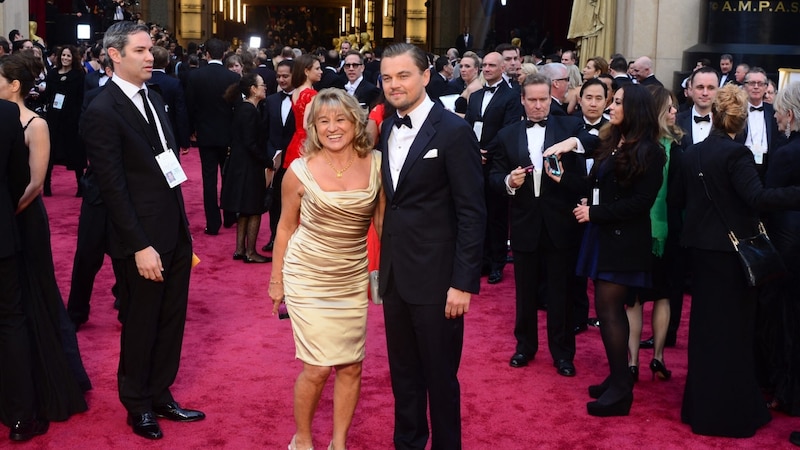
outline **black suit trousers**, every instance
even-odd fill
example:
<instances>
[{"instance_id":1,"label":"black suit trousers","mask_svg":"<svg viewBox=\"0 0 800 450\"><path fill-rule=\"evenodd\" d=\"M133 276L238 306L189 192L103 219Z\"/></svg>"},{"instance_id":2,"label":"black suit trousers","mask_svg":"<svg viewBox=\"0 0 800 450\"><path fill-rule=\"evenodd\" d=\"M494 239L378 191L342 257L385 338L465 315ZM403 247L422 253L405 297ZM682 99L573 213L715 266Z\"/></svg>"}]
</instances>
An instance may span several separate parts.
<instances>
[{"instance_id":1,"label":"black suit trousers","mask_svg":"<svg viewBox=\"0 0 800 450\"><path fill-rule=\"evenodd\" d=\"M281 194L282 196L281 186L282 180L286 172L286 169L281 167L276 172L273 178L273 191L272 202L269 211L269 224L271 233L270 238L270 242L274 242L276 236L278 221L279 223L281 208Z\"/></svg>"},{"instance_id":2,"label":"black suit trousers","mask_svg":"<svg viewBox=\"0 0 800 450\"><path fill-rule=\"evenodd\" d=\"M507 196L499 193L492 189L489 182L488 171L484 171L485 193L485 199L487 211L487 223L484 244L484 251L483 266L488 266L491 271L501 271L504 267L506 263L508 252L509 220L509 200Z\"/></svg>"},{"instance_id":3,"label":"black suit trousers","mask_svg":"<svg viewBox=\"0 0 800 450\"><path fill-rule=\"evenodd\" d=\"M3 405L4 417L10 421L27 420L34 417L34 406L35 396L34 392L30 343L26 319L22 303L22 290L18 268L22 262L15 256L0 259L0 366L3 372L3 379L1 396Z\"/></svg>"},{"instance_id":4,"label":"black suit trousers","mask_svg":"<svg viewBox=\"0 0 800 450\"><path fill-rule=\"evenodd\" d=\"M429 305L411 305L399 295L394 285L394 280L390 278L383 304L391 380L395 403L395 420L394 445L397 450L424 450L428 439L427 402L429 398L432 436L432 450L461 450L460 386L457 377L463 344L464 318L446 319L443 304Z\"/></svg>"},{"instance_id":5,"label":"black suit trousers","mask_svg":"<svg viewBox=\"0 0 800 450\"><path fill-rule=\"evenodd\" d=\"M160 255L164 269L164 282L149 281L139 275L133 255L124 260L124 270L118 284L123 292L120 304L120 317L122 324L120 360L118 371L119 397L129 413L139 414L173 401L169 388L175 380L179 365L188 299L188 294L192 255L192 245L183 231L174 250Z\"/></svg>"},{"instance_id":6,"label":"black suit trousers","mask_svg":"<svg viewBox=\"0 0 800 450\"><path fill-rule=\"evenodd\" d=\"M199 146L199 152L201 163L201 168L203 191L203 202L206 221L206 228L211 232L217 232L222 224L220 213L219 200L218 180L227 156L228 147L220 146Z\"/></svg>"},{"instance_id":7,"label":"black suit trousers","mask_svg":"<svg viewBox=\"0 0 800 450\"><path fill-rule=\"evenodd\" d=\"M575 268L578 249L555 249L546 233L542 233L538 251L532 252L514 251L514 270L516 289L516 313L514 334L517 341L516 352L532 357L538 352L538 323L537 304L541 301L539 292L540 264L545 264L546 281L547 329L549 348L553 360L573 360L575 354L574 313Z\"/></svg>"}]
</instances>

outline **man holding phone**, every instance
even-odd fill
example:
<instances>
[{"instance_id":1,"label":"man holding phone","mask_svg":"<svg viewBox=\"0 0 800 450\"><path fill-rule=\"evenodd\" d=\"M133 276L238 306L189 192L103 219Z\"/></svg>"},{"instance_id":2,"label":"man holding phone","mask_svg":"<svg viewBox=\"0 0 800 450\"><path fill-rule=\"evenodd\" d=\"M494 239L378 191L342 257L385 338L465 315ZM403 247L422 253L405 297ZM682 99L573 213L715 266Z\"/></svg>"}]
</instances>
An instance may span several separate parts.
<instances>
[{"instance_id":1,"label":"man holding phone","mask_svg":"<svg viewBox=\"0 0 800 450\"><path fill-rule=\"evenodd\" d=\"M582 120L574 116L550 116L551 83L547 76L538 74L528 76L521 86L522 102L527 119L501 129L490 150L494 155L489 181L493 189L511 197L511 237L516 287L516 316L514 332L518 344L509 364L516 368L525 366L533 359L538 350L537 302L547 301L547 328L549 348L558 374L572 378L576 372L573 362L575 353L574 320L574 274L580 240L578 223L572 214L572 209L580 200L581 193L569 191L544 174L543 170L558 171L583 171L577 152L564 153L554 159L546 159L542 156L546 149L555 144L578 146L581 151L593 149L597 143L596 138L585 131ZM546 264L547 299L539 299L540 264Z\"/></svg>"}]
</instances>

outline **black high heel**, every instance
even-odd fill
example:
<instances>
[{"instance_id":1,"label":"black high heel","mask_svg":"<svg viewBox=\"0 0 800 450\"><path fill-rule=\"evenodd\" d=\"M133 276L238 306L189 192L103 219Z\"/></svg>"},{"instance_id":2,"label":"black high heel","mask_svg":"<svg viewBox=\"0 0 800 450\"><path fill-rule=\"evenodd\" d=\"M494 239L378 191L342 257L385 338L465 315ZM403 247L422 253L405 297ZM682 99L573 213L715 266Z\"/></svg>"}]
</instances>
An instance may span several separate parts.
<instances>
[{"instance_id":1,"label":"black high heel","mask_svg":"<svg viewBox=\"0 0 800 450\"><path fill-rule=\"evenodd\" d=\"M639 367L637 366L629 366L628 368L630 372L632 379L634 383L637 383L639 379Z\"/></svg>"},{"instance_id":2,"label":"black high heel","mask_svg":"<svg viewBox=\"0 0 800 450\"><path fill-rule=\"evenodd\" d=\"M664 363L656 359L652 359L650 363L650 369L652 372L652 379L654 380L657 375L661 379L665 381L671 379L671 371L668 370L664 364Z\"/></svg>"},{"instance_id":3,"label":"black high heel","mask_svg":"<svg viewBox=\"0 0 800 450\"><path fill-rule=\"evenodd\" d=\"M589 415L600 417L621 416L628 416L632 405L633 397L633 392L631 391L615 402L610 404L603 404L598 401L595 401L587 403L587 411Z\"/></svg>"},{"instance_id":4,"label":"black high heel","mask_svg":"<svg viewBox=\"0 0 800 450\"><path fill-rule=\"evenodd\" d=\"M597 399L609 388L610 380L609 382L610 377L604 380L601 384L597 385L590 385L588 389L589 395L592 399Z\"/></svg>"}]
</instances>

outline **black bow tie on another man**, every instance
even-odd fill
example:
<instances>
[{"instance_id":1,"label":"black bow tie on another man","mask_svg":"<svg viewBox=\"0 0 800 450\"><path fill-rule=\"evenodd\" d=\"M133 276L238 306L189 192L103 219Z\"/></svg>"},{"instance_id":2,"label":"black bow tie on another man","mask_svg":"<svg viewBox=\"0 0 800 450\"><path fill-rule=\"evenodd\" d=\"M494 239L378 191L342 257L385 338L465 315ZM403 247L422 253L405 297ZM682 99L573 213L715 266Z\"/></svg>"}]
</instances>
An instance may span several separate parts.
<instances>
[{"instance_id":1,"label":"black bow tie on another man","mask_svg":"<svg viewBox=\"0 0 800 450\"><path fill-rule=\"evenodd\" d=\"M749 111L764 111L764 107L763 105L758 107L750 106Z\"/></svg>"},{"instance_id":2,"label":"black bow tie on another man","mask_svg":"<svg viewBox=\"0 0 800 450\"><path fill-rule=\"evenodd\" d=\"M526 127L529 128L533 127L534 125L538 125L544 128L547 124L547 119L544 119L540 121L526 120Z\"/></svg>"},{"instance_id":3,"label":"black bow tie on another man","mask_svg":"<svg viewBox=\"0 0 800 450\"><path fill-rule=\"evenodd\" d=\"M400 117L396 118L394 125L398 128L399 128L404 125L408 127L409 129L413 128L412 125L411 120L409 115L405 115L404 117Z\"/></svg>"},{"instance_id":4,"label":"black bow tie on another man","mask_svg":"<svg viewBox=\"0 0 800 450\"><path fill-rule=\"evenodd\" d=\"M599 131L602 126L602 121L599 122L595 124L593 124L585 123L585 130L588 131L593 130L597 130Z\"/></svg>"},{"instance_id":5,"label":"black bow tie on another man","mask_svg":"<svg viewBox=\"0 0 800 450\"><path fill-rule=\"evenodd\" d=\"M711 120L709 115L706 115L702 116L693 116L694 122L697 123L706 122L710 122Z\"/></svg>"},{"instance_id":6,"label":"black bow tie on another man","mask_svg":"<svg viewBox=\"0 0 800 450\"><path fill-rule=\"evenodd\" d=\"M484 91L491 92L489 93L494 93L498 87L498 85L494 86L490 86L486 85L485 87L484 85Z\"/></svg>"}]
</instances>

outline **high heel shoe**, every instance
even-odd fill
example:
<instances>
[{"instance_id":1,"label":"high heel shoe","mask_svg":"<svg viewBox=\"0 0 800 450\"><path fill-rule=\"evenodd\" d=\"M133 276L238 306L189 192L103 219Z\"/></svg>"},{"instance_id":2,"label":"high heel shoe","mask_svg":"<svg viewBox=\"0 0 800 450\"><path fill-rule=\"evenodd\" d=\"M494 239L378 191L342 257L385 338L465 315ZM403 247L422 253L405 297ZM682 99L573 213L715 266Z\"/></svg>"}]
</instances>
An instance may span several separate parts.
<instances>
[{"instance_id":1,"label":"high heel shoe","mask_svg":"<svg viewBox=\"0 0 800 450\"><path fill-rule=\"evenodd\" d=\"M633 399L633 392L629 392L614 403L608 404L603 404L598 401L595 401L587 403L587 411L589 415L600 417L621 416L627 416L629 414Z\"/></svg>"},{"instance_id":2,"label":"high heel shoe","mask_svg":"<svg viewBox=\"0 0 800 450\"><path fill-rule=\"evenodd\" d=\"M244 260L245 256L244 253L234 252L233 255L233 260Z\"/></svg>"},{"instance_id":3,"label":"high heel shoe","mask_svg":"<svg viewBox=\"0 0 800 450\"><path fill-rule=\"evenodd\" d=\"M629 366L628 368L630 372L632 379L634 383L637 383L639 379L639 367L637 366Z\"/></svg>"},{"instance_id":4,"label":"high heel shoe","mask_svg":"<svg viewBox=\"0 0 800 450\"><path fill-rule=\"evenodd\" d=\"M293 435L292 439L289 444L288 446L288 450L298 450L297 446L296 445L296 435ZM307 450L314 450L313 447L311 447Z\"/></svg>"},{"instance_id":5,"label":"high heel shoe","mask_svg":"<svg viewBox=\"0 0 800 450\"><path fill-rule=\"evenodd\" d=\"M328 450L335 450L334 446L333 445L332 441L331 441L328 447Z\"/></svg>"},{"instance_id":6,"label":"high heel shoe","mask_svg":"<svg viewBox=\"0 0 800 450\"><path fill-rule=\"evenodd\" d=\"M671 371L668 370L664 364L664 363L656 359L652 359L650 363L650 369L652 372L652 380L654 380L656 376L665 381L670 379L671 375Z\"/></svg>"},{"instance_id":7,"label":"high heel shoe","mask_svg":"<svg viewBox=\"0 0 800 450\"><path fill-rule=\"evenodd\" d=\"M608 388L610 383L607 377L601 384L595 385L590 385L588 389L589 396L594 399L598 399Z\"/></svg>"}]
</instances>

